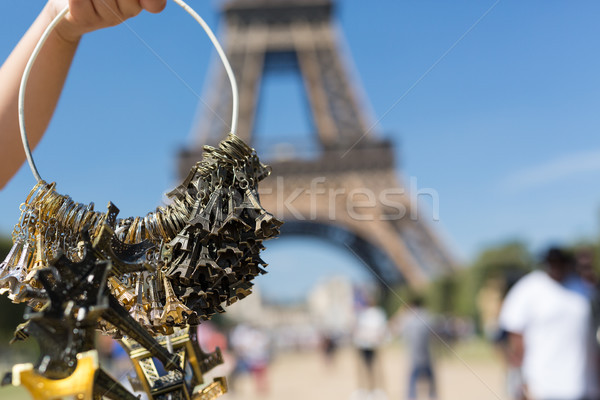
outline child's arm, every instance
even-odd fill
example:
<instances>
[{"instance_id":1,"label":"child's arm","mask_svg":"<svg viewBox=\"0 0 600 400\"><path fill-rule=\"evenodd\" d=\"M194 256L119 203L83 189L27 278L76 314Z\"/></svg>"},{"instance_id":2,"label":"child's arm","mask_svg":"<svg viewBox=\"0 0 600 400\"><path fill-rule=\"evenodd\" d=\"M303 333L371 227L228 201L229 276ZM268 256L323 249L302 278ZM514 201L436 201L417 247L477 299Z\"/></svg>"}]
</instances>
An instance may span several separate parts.
<instances>
[{"instance_id":1,"label":"child's arm","mask_svg":"<svg viewBox=\"0 0 600 400\"><path fill-rule=\"evenodd\" d=\"M53 114L65 81L80 38L86 33L102 28L116 25L125 20L138 14L144 9L150 12L160 12L165 6L167 0L69 0L70 12L48 39L37 59L28 82L26 101L26 125L30 144L35 147L46 129ZM40 14L0 69L0 188L2 188L17 171L25 160L25 155L21 144L18 123L18 96L20 81L26 64L34 48L45 29L56 15L66 6L67 0L49 0Z\"/></svg>"}]
</instances>

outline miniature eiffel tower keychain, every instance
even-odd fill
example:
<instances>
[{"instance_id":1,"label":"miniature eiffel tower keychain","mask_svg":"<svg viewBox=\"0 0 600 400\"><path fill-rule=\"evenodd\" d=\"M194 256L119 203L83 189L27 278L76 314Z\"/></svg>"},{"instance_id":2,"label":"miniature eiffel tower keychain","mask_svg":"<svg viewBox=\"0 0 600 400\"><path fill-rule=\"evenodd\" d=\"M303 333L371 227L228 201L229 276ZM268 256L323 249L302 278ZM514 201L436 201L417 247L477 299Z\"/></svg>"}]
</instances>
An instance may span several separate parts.
<instances>
[{"instance_id":1,"label":"miniature eiffel tower keychain","mask_svg":"<svg viewBox=\"0 0 600 400\"><path fill-rule=\"evenodd\" d=\"M94 211L94 204L83 204L57 192L55 183L46 183L39 174L30 150L25 129L24 98L28 77L37 56L49 34L68 12L66 7L47 28L35 49L24 72L19 98L19 117L21 136L28 161L37 182L20 208L21 216L12 233L13 246L5 260L0 264L0 294L6 294L15 303L25 302L37 312L16 330L15 341L31 336L51 344L36 365L20 366L13 371L12 383L26 385L37 400L51 395L61 397L68 393L52 393L60 385L50 384L48 379L70 379L84 367L91 381L79 392L70 394L92 399L98 388L113 387L114 398L130 398L96 366L90 334L97 328L123 341L135 364L140 387L153 399L167 398L164 384L167 380L177 399L212 399L227 391L223 378L193 392L194 386L202 383L202 369L198 364L214 366L222 361L219 354L204 354L198 348L194 331L197 325L228 305L251 294L252 278L264 272L265 263L260 257L263 241L276 236L282 223L261 207L258 196L257 184L269 175L270 169L259 161L256 152L236 136L238 105L237 85L229 62L213 33L200 16L181 0L172 0L197 20L212 41L224 65L232 86L233 110L230 135L216 147L205 146L203 159L194 165L182 183L168 194L171 203L141 217L117 218L119 209L110 202L106 212ZM162 343L171 343L171 339L186 344L177 353L170 354ZM170 372L164 377L153 376L157 358ZM182 372L187 364L191 363L194 385L186 383Z\"/></svg>"}]
</instances>

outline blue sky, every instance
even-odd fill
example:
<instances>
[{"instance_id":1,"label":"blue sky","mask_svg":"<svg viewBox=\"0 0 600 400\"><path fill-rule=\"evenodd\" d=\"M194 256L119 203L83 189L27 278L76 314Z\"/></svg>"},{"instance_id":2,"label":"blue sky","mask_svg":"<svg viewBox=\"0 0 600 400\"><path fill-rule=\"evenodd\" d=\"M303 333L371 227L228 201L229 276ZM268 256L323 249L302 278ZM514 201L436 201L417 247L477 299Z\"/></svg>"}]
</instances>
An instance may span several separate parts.
<instances>
[{"instance_id":1,"label":"blue sky","mask_svg":"<svg viewBox=\"0 0 600 400\"><path fill-rule=\"evenodd\" d=\"M338 20L367 104L372 122L378 121L375 131L396 142L399 172L407 178L415 177L420 188L434 188L440 196L440 221L434 223L458 258L468 262L483 246L515 238L523 239L534 249L597 235L600 193L600 77L600 3L593 1L540 0L458 1L339 1ZM94 201L99 210L110 200L122 209L122 216L144 214L161 202L161 195L175 184L175 153L191 141L190 132L203 108L198 106L209 82L206 78L214 55L199 26L172 3L163 15L143 15L122 26L90 34L82 42L58 110L47 135L34 154L43 178L58 181L58 190L82 202ZM289 96L280 102L280 94L293 93L298 84L274 77L263 90L267 97L258 122L266 138L301 132L307 125L302 120L302 101ZM0 57L5 58L44 4L42 0L0 3ZM18 218L18 206L35 181L25 167L0 194L0 231L8 233ZM275 274L277 264L287 264L292 271L302 271L303 260L290 261L307 246L342 265L346 256L324 244L281 241L266 256ZM217 3L189 0L211 26L218 26ZM168 68L141 42L140 38L164 60ZM300 111L286 110L295 104Z\"/></svg>"}]
</instances>

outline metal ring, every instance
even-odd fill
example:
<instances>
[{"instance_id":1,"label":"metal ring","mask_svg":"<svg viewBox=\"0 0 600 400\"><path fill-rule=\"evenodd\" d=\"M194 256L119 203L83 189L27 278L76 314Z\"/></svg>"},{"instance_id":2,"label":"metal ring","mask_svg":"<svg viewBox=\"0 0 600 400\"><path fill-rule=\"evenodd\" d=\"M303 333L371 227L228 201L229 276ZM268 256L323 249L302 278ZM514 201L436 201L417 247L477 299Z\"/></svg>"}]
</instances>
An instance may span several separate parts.
<instances>
[{"instance_id":1,"label":"metal ring","mask_svg":"<svg viewBox=\"0 0 600 400\"><path fill-rule=\"evenodd\" d=\"M42 180L34 161L27 135L25 125L25 97L27 84L31 71L36 60L47 39L56 27L69 12L69 8L67 5L50 23L43 33L33 51L25 67L20 84L18 102L19 126L23 145L29 165L34 176L38 182ZM202 18L188 5L182 0L172 0L181 7L199 23L209 38L216 50L224 66L231 84L232 96L232 109L231 132L233 135L237 129L239 109L239 94L236 79L232 68L223 49L211 29Z\"/></svg>"}]
</instances>

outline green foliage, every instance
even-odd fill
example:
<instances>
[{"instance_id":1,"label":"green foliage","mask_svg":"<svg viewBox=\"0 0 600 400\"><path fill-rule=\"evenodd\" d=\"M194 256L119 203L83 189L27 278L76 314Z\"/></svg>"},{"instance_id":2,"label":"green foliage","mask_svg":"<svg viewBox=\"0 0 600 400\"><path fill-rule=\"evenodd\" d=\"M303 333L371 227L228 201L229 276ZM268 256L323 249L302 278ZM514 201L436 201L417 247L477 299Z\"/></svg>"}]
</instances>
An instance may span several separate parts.
<instances>
[{"instance_id":1,"label":"green foliage","mask_svg":"<svg viewBox=\"0 0 600 400\"><path fill-rule=\"evenodd\" d=\"M425 292L426 302L430 310L435 313L440 314L465 315L463 308L463 298L465 290L469 288L465 283L465 270L460 270L451 275L444 276L431 283Z\"/></svg>"},{"instance_id":2,"label":"green foliage","mask_svg":"<svg viewBox=\"0 0 600 400\"><path fill-rule=\"evenodd\" d=\"M26 304L14 304L4 295L0 295L0 352L3 356L4 364L0 366L9 366L14 363L29 362L37 357L39 353L39 349L35 340L29 340L9 345L10 338L12 339L14 331L18 324L24 322L23 316L26 308ZM0 237L0 262L2 262L12 247L12 242L10 238L4 237ZM20 398L15 391L15 395L9 394L7 398Z\"/></svg>"},{"instance_id":3,"label":"green foliage","mask_svg":"<svg viewBox=\"0 0 600 400\"><path fill-rule=\"evenodd\" d=\"M3 339L11 336L16 326L23 321L23 313L25 309L25 305L18 305L14 304L5 296L0 296L0 338ZM4 237L0 239L0 262L3 261L10 250L12 246L12 242L10 238Z\"/></svg>"},{"instance_id":4,"label":"green foliage","mask_svg":"<svg viewBox=\"0 0 600 400\"><path fill-rule=\"evenodd\" d=\"M534 258L523 243L514 241L487 248L483 251L470 266L458 269L454 274L444 276L430 284L425 293L428 305L433 312L477 319L476 299L481 288L489 279L500 279L509 285L528 272L532 270L534 263Z\"/></svg>"},{"instance_id":5,"label":"green foliage","mask_svg":"<svg viewBox=\"0 0 600 400\"><path fill-rule=\"evenodd\" d=\"M387 292L383 292L383 297L381 300L381 305L385 310L388 316L394 315L397 311L405 307L412 302L412 299L416 296L420 294L412 288L407 285L395 286L393 289Z\"/></svg>"},{"instance_id":6,"label":"green foliage","mask_svg":"<svg viewBox=\"0 0 600 400\"><path fill-rule=\"evenodd\" d=\"M477 289L488 280L494 278L508 279L511 280L519 277L532 270L535 263L534 258L523 243L514 241L504 244L488 248L482 252L470 268Z\"/></svg>"},{"instance_id":7,"label":"green foliage","mask_svg":"<svg viewBox=\"0 0 600 400\"><path fill-rule=\"evenodd\" d=\"M581 252L590 252L593 257L593 263L594 269L597 275L600 276L600 244L589 240L577 240L569 249L576 255Z\"/></svg>"},{"instance_id":8,"label":"green foliage","mask_svg":"<svg viewBox=\"0 0 600 400\"><path fill-rule=\"evenodd\" d=\"M10 238L8 237L0 237L0 259L3 260L6 256L10 250L12 246L12 242Z\"/></svg>"}]
</instances>

